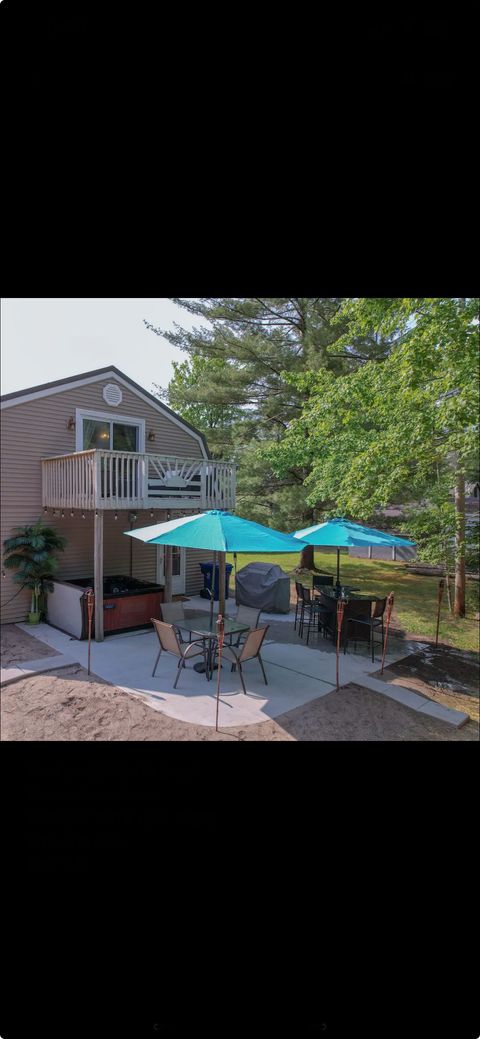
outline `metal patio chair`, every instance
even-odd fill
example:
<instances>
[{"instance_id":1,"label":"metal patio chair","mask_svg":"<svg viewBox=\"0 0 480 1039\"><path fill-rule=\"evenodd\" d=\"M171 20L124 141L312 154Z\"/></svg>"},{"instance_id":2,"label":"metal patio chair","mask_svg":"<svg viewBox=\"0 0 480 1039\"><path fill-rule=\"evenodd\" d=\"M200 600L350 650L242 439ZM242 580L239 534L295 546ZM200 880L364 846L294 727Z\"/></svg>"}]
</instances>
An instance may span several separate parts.
<instances>
[{"instance_id":1,"label":"metal patio chair","mask_svg":"<svg viewBox=\"0 0 480 1039\"><path fill-rule=\"evenodd\" d=\"M240 623L248 624L251 630L255 630L258 628L260 616L262 611L258 608L239 605L236 615L234 619ZM248 632L241 632L237 635L231 635L228 645L238 647L247 639Z\"/></svg>"},{"instance_id":2,"label":"metal patio chair","mask_svg":"<svg viewBox=\"0 0 480 1039\"><path fill-rule=\"evenodd\" d=\"M160 644L160 648L151 677L154 677L162 652L170 653L179 658L177 667L178 671L174 684L174 688L176 688L182 667L186 667L186 660L198 656L203 656L207 675L208 675L208 664L205 640L201 639L188 643L183 643L179 640L176 628L172 624L167 624L156 619L152 618L152 623L155 629Z\"/></svg>"},{"instance_id":3,"label":"metal patio chair","mask_svg":"<svg viewBox=\"0 0 480 1039\"><path fill-rule=\"evenodd\" d=\"M222 658L232 662L232 673L238 667L242 685L243 691L246 695L246 689L243 675L242 664L251 659L258 658L261 667L264 680L266 685L268 684L262 659L260 653L261 648L269 626L257 629L249 632L244 644L237 650L233 647L227 645L223 645ZM218 644L215 649L215 656L218 656Z\"/></svg>"},{"instance_id":4,"label":"metal patio chair","mask_svg":"<svg viewBox=\"0 0 480 1039\"><path fill-rule=\"evenodd\" d=\"M161 618L164 623L174 626L179 632L181 641L185 641L187 632L190 639L192 634L188 627L188 620L185 616L184 606L182 602L170 602L160 604Z\"/></svg>"},{"instance_id":5,"label":"metal patio chair","mask_svg":"<svg viewBox=\"0 0 480 1039\"><path fill-rule=\"evenodd\" d=\"M353 640L355 651L357 641L367 641L371 647L372 661L373 663L375 646L374 637L377 630L381 629L381 645L383 653L384 637L384 630L383 617L385 613L387 598L363 601L351 600L350 604L351 608L345 616L344 641L344 653L346 653L348 642Z\"/></svg>"},{"instance_id":6,"label":"metal patio chair","mask_svg":"<svg viewBox=\"0 0 480 1039\"><path fill-rule=\"evenodd\" d=\"M299 636L303 639L305 620L307 616L308 623L306 644L308 645L312 626L316 621L318 630L323 630L323 624L325 617L325 611L318 597L313 597L310 588L302 587L302 599L299 630Z\"/></svg>"},{"instance_id":7,"label":"metal patio chair","mask_svg":"<svg viewBox=\"0 0 480 1039\"><path fill-rule=\"evenodd\" d=\"M320 575L313 575L313 590L321 589L321 587L329 586L333 586L334 582L333 576L329 575Z\"/></svg>"},{"instance_id":8,"label":"metal patio chair","mask_svg":"<svg viewBox=\"0 0 480 1039\"><path fill-rule=\"evenodd\" d=\"M324 637L330 636L333 641L336 633L336 623L337 601L329 596L324 594L320 591L317 596L317 607L320 612L320 622L323 632Z\"/></svg>"}]
</instances>

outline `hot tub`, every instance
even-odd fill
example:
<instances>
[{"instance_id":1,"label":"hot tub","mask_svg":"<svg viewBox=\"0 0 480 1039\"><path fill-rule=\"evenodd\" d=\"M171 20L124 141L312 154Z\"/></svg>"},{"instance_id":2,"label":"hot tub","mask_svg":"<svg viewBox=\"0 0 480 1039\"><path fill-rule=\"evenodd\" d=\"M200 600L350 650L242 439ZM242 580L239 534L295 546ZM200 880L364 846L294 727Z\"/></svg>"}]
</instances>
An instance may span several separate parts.
<instances>
[{"instance_id":1,"label":"hot tub","mask_svg":"<svg viewBox=\"0 0 480 1039\"><path fill-rule=\"evenodd\" d=\"M160 605L163 600L163 586L122 575L116 575L112 577L105 577L103 585L104 603L104 634L109 634L136 630L150 626L152 616L160 618ZM80 639L88 638L86 598L86 588L93 588L93 577L75 579L69 582L54 580L54 592L48 596L48 621L54 626Z\"/></svg>"}]
</instances>

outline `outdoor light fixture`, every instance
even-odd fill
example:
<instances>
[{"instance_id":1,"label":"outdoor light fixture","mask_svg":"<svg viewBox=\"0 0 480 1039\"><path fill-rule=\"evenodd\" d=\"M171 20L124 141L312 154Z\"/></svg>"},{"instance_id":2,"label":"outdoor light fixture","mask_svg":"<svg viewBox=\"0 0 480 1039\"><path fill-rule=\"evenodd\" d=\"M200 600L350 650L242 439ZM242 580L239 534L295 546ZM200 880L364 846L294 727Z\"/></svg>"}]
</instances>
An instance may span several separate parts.
<instances>
[{"instance_id":1,"label":"outdoor light fixture","mask_svg":"<svg viewBox=\"0 0 480 1039\"><path fill-rule=\"evenodd\" d=\"M72 509L70 513L71 518L74 518L74 512Z\"/></svg>"},{"instance_id":2,"label":"outdoor light fixture","mask_svg":"<svg viewBox=\"0 0 480 1039\"><path fill-rule=\"evenodd\" d=\"M65 514L63 510L62 510L61 514L61 518L63 519L65 518Z\"/></svg>"},{"instance_id":3,"label":"outdoor light fixture","mask_svg":"<svg viewBox=\"0 0 480 1039\"><path fill-rule=\"evenodd\" d=\"M152 509L150 512L150 516L153 520L154 517L154 513Z\"/></svg>"},{"instance_id":4,"label":"outdoor light fixture","mask_svg":"<svg viewBox=\"0 0 480 1039\"><path fill-rule=\"evenodd\" d=\"M150 430L148 434L148 439L150 442L155 441L155 432L154 430Z\"/></svg>"},{"instance_id":5,"label":"outdoor light fixture","mask_svg":"<svg viewBox=\"0 0 480 1039\"><path fill-rule=\"evenodd\" d=\"M76 424L75 420L72 416L68 421L67 426L67 430L71 431L75 430L76 426Z\"/></svg>"},{"instance_id":6,"label":"outdoor light fixture","mask_svg":"<svg viewBox=\"0 0 480 1039\"><path fill-rule=\"evenodd\" d=\"M115 512L114 519L117 520L118 520L118 516L117 512Z\"/></svg>"},{"instance_id":7,"label":"outdoor light fixture","mask_svg":"<svg viewBox=\"0 0 480 1039\"><path fill-rule=\"evenodd\" d=\"M82 519L86 520L85 519L85 512L83 512L82 515Z\"/></svg>"},{"instance_id":8,"label":"outdoor light fixture","mask_svg":"<svg viewBox=\"0 0 480 1039\"><path fill-rule=\"evenodd\" d=\"M47 509L45 506L44 511L44 515L47 515L48 510Z\"/></svg>"}]
</instances>

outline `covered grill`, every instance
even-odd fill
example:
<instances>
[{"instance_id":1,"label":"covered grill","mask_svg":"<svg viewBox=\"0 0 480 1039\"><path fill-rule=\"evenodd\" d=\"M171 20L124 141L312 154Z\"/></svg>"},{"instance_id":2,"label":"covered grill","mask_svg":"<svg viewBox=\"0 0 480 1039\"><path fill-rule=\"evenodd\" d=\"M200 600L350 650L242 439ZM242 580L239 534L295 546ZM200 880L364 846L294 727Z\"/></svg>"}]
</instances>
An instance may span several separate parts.
<instances>
[{"instance_id":1,"label":"covered grill","mask_svg":"<svg viewBox=\"0 0 480 1039\"><path fill-rule=\"evenodd\" d=\"M249 563L236 574L236 603L257 608L265 612L278 613L288 613L290 609L290 578L279 566L260 562Z\"/></svg>"}]
</instances>

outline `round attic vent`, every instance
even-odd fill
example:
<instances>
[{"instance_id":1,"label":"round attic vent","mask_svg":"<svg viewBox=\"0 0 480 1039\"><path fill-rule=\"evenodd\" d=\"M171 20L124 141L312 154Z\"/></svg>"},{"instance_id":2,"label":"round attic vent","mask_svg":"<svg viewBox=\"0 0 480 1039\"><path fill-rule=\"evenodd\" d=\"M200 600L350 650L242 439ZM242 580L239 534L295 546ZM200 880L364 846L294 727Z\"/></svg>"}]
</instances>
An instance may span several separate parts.
<instances>
[{"instance_id":1,"label":"round attic vent","mask_svg":"<svg viewBox=\"0 0 480 1039\"><path fill-rule=\"evenodd\" d=\"M103 397L107 404L115 407L121 404L123 397L121 389L115 384L109 384L104 387L103 393Z\"/></svg>"}]
</instances>

